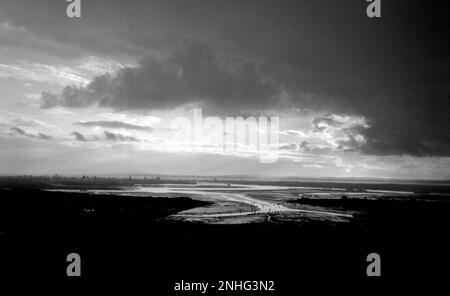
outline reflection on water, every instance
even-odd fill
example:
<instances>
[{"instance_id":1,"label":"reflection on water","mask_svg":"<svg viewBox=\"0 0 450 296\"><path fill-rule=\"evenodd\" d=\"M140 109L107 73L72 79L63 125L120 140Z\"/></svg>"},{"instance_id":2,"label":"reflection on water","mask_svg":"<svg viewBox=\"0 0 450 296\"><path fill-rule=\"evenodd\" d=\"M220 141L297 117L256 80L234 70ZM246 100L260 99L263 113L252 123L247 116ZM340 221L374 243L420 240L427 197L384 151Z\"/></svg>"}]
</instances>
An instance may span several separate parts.
<instances>
[{"instance_id":1,"label":"reflection on water","mask_svg":"<svg viewBox=\"0 0 450 296\"><path fill-rule=\"evenodd\" d=\"M181 212L171 218L177 219L194 220L207 222L221 220L231 218L242 218L250 216L268 216L269 220L271 215L281 215L298 214L330 217L351 218L351 214L342 212L312 209L305 209L293 208L289 206L283 201L258 198L258 193L262 193L266 194L271 192L275 194L286 191L299 190L310 190L316 188L308 187L299 187L256 185L226 184L208 183L204 183L180 185L181 184L164 184L157 186L137 186L120 190L88 190L87 192L95 194L136 195L154 195L171 197L172 196L186 196L196 199L212 202L212 205L204 208L197 208ZM63 191L74 192L78 190L60 190ZM291 194L293 199L299 196L295 194Z\"/></svg>"}]
</instances>

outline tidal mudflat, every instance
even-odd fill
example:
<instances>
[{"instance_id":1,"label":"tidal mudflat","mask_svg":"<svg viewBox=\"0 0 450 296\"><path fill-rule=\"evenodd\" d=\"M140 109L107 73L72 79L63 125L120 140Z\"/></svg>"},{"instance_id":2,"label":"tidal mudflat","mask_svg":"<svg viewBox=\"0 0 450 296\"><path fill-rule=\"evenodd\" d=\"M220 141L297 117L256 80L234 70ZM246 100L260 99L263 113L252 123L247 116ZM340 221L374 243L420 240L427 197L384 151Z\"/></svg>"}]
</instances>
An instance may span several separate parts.
<instances>
[{"instance_id":1,"label":"tidal mudflat","mask_svg":"<svg viewBox=\"0 0 450 296\"><path fill-rule=\"evenodd\" d=\"M365 188L357 188L349 187L349 184L334 184L327 186L266 185L246 183L195 182L187 184L177 183L166 183L147 185L138 183L113 189L88 189L81 191L86 194L97 195L102 194L106 195L152 197L154 196L170 198L179 197L188 197L192 199L207 202L204 206L187 209L168 216L166 218L182 221L199 222L215 224L232 224L280 221L291 221L319 220L339 222L349 222L356 215L362 214L364 207L354 208L344 206L350 203L368 204L372 201L392 201L396 202L415 200L423 201L438 200L445 200L445 193L439 194L433 193L424 194L403 190L387 190L371 189L370 184ZM79 189L59 189L47 189L48 191L65 192L79 192Z\"/></svg>"}]
</instances>

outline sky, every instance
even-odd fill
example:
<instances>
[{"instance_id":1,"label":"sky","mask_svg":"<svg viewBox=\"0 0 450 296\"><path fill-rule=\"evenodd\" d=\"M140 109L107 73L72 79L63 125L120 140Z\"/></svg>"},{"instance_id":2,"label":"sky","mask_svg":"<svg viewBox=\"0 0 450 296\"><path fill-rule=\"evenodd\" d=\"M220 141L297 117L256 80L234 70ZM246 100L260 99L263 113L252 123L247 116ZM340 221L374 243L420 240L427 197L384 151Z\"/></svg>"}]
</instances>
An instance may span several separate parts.
<instances>
[{"instance_id":1,"label":"sky","mask_svg":"<svg viewBox=\"0 0 450 296\"><path fill-rule=\"evenodd\" d=\"M168 174L191 175L244 175L277 177L348 177L414 179L450 179L450 81L449 4L445 1L382 1L380 18L368 18L366 12L367 2L362 0L202 1L141 1L97 0L81 1L81 18L67 18L66 11L68 2L61 0L1 0L0 6L0 174ZM225 121L226 117L267 118L270 124L273 117L280 118L276 142L268 142L266 146L236 145L235 149L222 149L224 142L208 142L192 135L194 110L202 110L203 118L212 117ZM217 131L222 140L234 136L235 130ZM176 118L187 117L191 123L174 124ZM261 161L268 154L273 161ZM258 136L265 131L259 125Z\"/></svg>"}]
</instances>

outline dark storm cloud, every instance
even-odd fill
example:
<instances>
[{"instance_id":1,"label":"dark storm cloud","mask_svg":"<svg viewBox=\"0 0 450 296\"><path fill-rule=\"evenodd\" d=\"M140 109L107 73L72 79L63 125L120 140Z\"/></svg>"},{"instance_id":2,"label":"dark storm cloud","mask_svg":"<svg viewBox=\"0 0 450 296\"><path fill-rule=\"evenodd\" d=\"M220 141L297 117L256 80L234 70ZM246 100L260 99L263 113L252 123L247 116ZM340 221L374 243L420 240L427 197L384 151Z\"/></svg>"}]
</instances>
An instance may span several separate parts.
<instances>
[{"instance_id":1,"label":"dark storm cloud","mask_svg":"<svg viewBox=\"0 0 450 296\"><path fill-rule=\"evenodd\" d=\"M358 1L314 1L315 5L307 5L308 1L298 1L298 5L271 7L273 12L262 11L259 18L251 21L249 26L244 26L239 20L224 30L224 36L243 52L256 54L266 62L266 71L271 74L274 80L280 83L291 98L290 102L302 108L320 112L364 116L371 126L361 131L367 142L363 145L358 145L358 150L368 154L385 155L450 156L450 115L450 55L449 20L445 12L450 11L448 1L401 1L383 2L383 16L380 20L368 19L363 12L366 4ZM344 146L354 146L354 142Z\"/></svg>"},{"instance_id":2,"label":"dark storm cloud","mask_svg":"<svg viewBox=\"0 0 450 296\"><path fill-rule=\"evenodd\" d=\"M5 1L3 11L13 25L22 26L34 34L76 48L107 55L127 55L142 59L139 68L126 68L113 75L98 76L86 87L67 86L60 94L43 93L41 102L44 109L59 105L75 108L97 105L123 110L170 108L193 102L201 102L206 107L228 112L267 110L292 106L317 112L363 116L371 126L361 132L367 142L357 149L363 153L383 155L450 156L450 115L450 83L449 22L447 16L450 5L445 1L382 1L382 19L368 19L365 13L367 2L358 0L338 1L248 1L135 1L131 6L125 1L88 1L82 22L69 22L64 15L65 3L18 1ZM198 41L175 49L178 42L187 36ZM156 51L164 53L165 58L148 54ZM286 97L281 100L279 95L281 90Z\"/></svg>"},{"instance_id":3,"label":"dark storm cloud","mask_svg":"<svg viewBox=\"0 0 450 296\"><path fill-rule=\"evenodd\" d=\"M96 77L94 81L89 84L87 88L79 86L66 86L60 95L58 95L48 92L43 92L41 95L41 108L51 108L59 105L64 106L70 108L77 108L86 107L92 105L98 99L96 95L95 88L102 82L98 82L104 78L102 77ZM103 76L107 77L108 75Z\"/></svg>"},{"instance_id":4,"label":"dark storm cloud","mask_svg":"<svg viewBox=\"0 0 450 296\"><path fill-rule=\"evenodd\" d=\"M42 133L32 134L18 127L14 127L10 128L10 131L18 135L24 136L30 138L44 140L49 140L53 139L53 137L49 135Z\"/></svg>"},{"instance_id":5,"label":"dark storm cloud","mask_svg":"<svg viewBox=\"0 0 450 296\"><path fill-rule=\"evenodd\" d=\"M73 124L86 127L96 127L111 128L126 129L131 130L148 131L152 131L153 129L152 127L148 126L144 126L131 124L118 121L107 121L100 120L96 121L86 121L76 122Z\"/></svg>"},{"instance_id":6,"label":"dark storm cloud","mask_svg":"<svg viewBox=\"0 0 450 296\"><path fill-rule=\"evenodd\" d=\"M73 108L90 106L96 103L100 106L123 110L154 109L164 109L197 102L205 107L229 110L264 109L270 108L277 104L280 90L275 84L263 78L258 71L257 65L245 61L229 62L219 59L211 48L203 43L192 41L188 41L163 60L150 55L142 60L137 68L125 68L120 70L114 75L108 74L97 77L85 87L66 86L60 95L45 92L41 95L41 108L49 108L59 105Z\"/></svg>"}]
</instances>

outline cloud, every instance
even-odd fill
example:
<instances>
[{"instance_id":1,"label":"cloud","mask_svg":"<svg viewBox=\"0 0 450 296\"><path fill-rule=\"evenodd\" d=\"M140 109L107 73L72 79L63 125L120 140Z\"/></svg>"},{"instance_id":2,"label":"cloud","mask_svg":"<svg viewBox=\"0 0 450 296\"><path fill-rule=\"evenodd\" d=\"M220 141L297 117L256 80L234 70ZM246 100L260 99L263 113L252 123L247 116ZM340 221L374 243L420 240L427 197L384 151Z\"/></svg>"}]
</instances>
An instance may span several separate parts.
<instances>
[{"instance_id":1,"label":"cloud","mask_svg":"<svg viewBox=\"0 0 450 296\"><path fill-rule=\"evenodd\" d=\"M125 64L120 63L114 60L110 59L101 58L97 56L89 56L82 59L80 65L76 67L80 71L88 74L92 76L102 75L106 73L113 73L127 66L130 67L135 67L137 66L131 63Z\"/></svg>"},{"instance_id":2,"label":"cloud","mask_svg":"<svg viewBox=\"0 0 450 296\"><path fill-rule=\"evenodd\" d=\"M282 150L293 151L297 151L298 149L298 147L296 143L292 143L288 144L284 144L280 145L279 149Z\"/></svg>"},{"instance_id":3,"label":"cloud","mask_svg":"<svg viewBox=\"0 0 450 296\"><path fill-rule=\"evenodd\" d=\"M80 50L75 47L65 45L65 44L55 41L55 39L49 36L44 36L26 28L25 26L14 24L10 22L0 22L0 43L4 47L17 51L18 50L23 50L30 53L38 52L43 54L60 57L71 57L80 55Z\"/></svg>"},{"instance_id":4,"label":"cloud","mask_svg":"<svg viewBox=\"0 0 450 296\"><path fill-rule=\"evenodd\" d=\"M331 154L333 151L332 147L331 147L328 145L316 144L312 144L306 141L302 141L302 142L299 146L298 150L302 151L304 153L308 153L320 155L321 154L325 155L327 154Z\"/></svg>"},{"instance_id":5,"label":"cloud","mask_svg":"<svg viewBox=\"0 0 450 296\"><path fill-rule=\"evenodd\" d=\"M315 164L303 164L302 167L307 168L321 168L325 167L323 165Z\"/></svg>"},{"instance_id":6,"label":"cloud","mask_svg":"<svg viewBox=\"0 0 450 296\"><path fill-rule=\"evenodd\" d=\"M91 135L87 136L79 132L75 131L70 134L74 136L76 141L83 142L100 142L107 141L128 142L140 142L140 140L132 136L129 136L118 133L115 133L107 131L103 131L103 135Z\"/></svg>"},{"instance_id":7,"label":"cloud","mask_svg":"<svg viewBox=\"0 0 450 296\"><path fill-rule=\"evenodd\" d=\"M306 132L299 130L285 130L279 133L285 135L295 136L303 138L309 137L309 136Z\"/></svg>"},{"instance_id":8,"label":"cloud","mask_svg":"<svg viewBox=\"0 0 450 296\"><path fill-rule=\"evenodd\" d=\"M86 127L101 127L105 128L124 129L130 130L147 131L152 131L153 129L152 127L148 126L144 126L127 123L122 122L118 121L108 121L99 120L95 121L82 121L76 122L73 124Z\"/></svg>"},{"instance_id":9,"label":"cloud","mask_svg":"<svg viewBox=\"0 0 450 296\"><path fill-rule=\"evenodd\" d=\"M84 142L88 141L84 135L78 132L72 132L72 135L76 137L74 138L78 141Z\"/></svg>"},{"instance_id":10,"label":"cloud","mask_svg":"<svg viewBox=\"0 0 450 296\"><path fill-rule=\"evenodd\" d=\"M51 65L26 61L22 61L15 64L0 64L0 78L13 78L19 80L30 81L60 85L74 84L76 85L89 83L89 80L76 70L72 68L60 65Z\"/></svg>"},{"instance_id":11,"label":"cloud","mask_svg":"<svg viewBox=\"0 0 450 296\"><path fill-rule=\"evenodd\" d=\"M26 132L20 128L16 127L12 127L11 129L10 127L10 130L17 134L22 135L26 135Z\"/></svg>"},{"instance_id":12,"label":"cloud","mask_svg":"<svg viewBox=\"0 0 450 296\"><path fill-rule=\"evenodd\" d=\"M139 142L139 140L134 137L130 136L126 136L118 133L114 133L106 131L104 131L104 134L107 140L112 141L124 141Z\"/></svg>"},{"instance_id":13,"label":"cloud","mask_svg":"<svg viewBox=\"0 0 450 296\"><path fill-rule=\"evenodd\" d=\"M369 128L367 121L364 117L358 116L340 115L334 114L330 114L322 117L317 117L312 120L314 131L318 136L330 144L332 148L347 151L359 151L367 142L366 138L364 135L364 131Z\"/></svg>"},{"instance_id":14,"label":"cloud","mask_svg":"<svg viewBox=\"0 0 450 296\"><path fill-rule=\"evenodd\" d=\"M186 104L197 103L213 108L232 110L259 109L263 110L275 105L278 99L279 89L275 84L263 78L260 74L257 66L253 63L242 61L225 61L218 58L213 49L202 43L190 41L175 49L168 57L162 59L155 56L149 56L141 60L138 67L134 68L127 67L117 71L114 75L108 74L96 77L85 87L68 86L58 95L46 92L42 94L41 103L41 108L50 108L58 105L73 108L90 106L96 104L103 107L111 107L117 110L161 109L176 107Z\"/></svg>"},{"instance_id":15,"label":"cloud","mask_svg":"<svg viewBox=\"0 0 450 296\"><path fill-rule=\"evenodd\" d=\"M52 140L53 138L52 136L42 133L32 134L20 128L16 127L13 127L9 130L15 134L31 138L35 139L46 140Z\"/></svg>"},{"instance_id":16,"label":"cloud","mask_svg":"<svg viewBox=\"0 0 450 296\"><path fill-rule=\"evenodd\" d=\"M20 114L3 110L0 110L0 127L3 127L7 129L14 127L15 128L21 128L19 129L30 131L35 134L41 133L46 134L55 135L59 135L63 133L63 132L60 128L56 126L37 119L31 118L22 114Z\"/></svg>"},{"instance_id":17,"label":"cloud","mask_svg":"<svg viewBox=\"0 0 450 296\"><path fill-rule=\"evenodd\" d=\"M246 111L254 113L263 110L274 110L281 107L298 106L316 112L331 110L330 115L317 117L313 123L315 132L330 144L332 148L347 151L356 151L371 155L398 155L405 154L419 156L436 155L443 156L450 155L450 136L442 134L450 127L450 121L443 110L450 110L448 101L435 98L441 96L434 91L429 92L431 99L424 100L428 86L414 87L422 90L408 97L409 91L401 95L389 85L385 97L375 96L369 87L365 88L366 80L353 87L346 82L333 81L329 78L305 81L303 76L294 75L298 69L286 67L284 74L278 73L276 67L260 67L257 62L250 62L243 59L227 59L219 55L210 47L203 43L190 41L185 43L163 57L154 55L143 58L136 67L123 67L115 72L97 76L89 83L84 86L67 85L59 94L43 92L40 99L41 108L47 109L59 106L70 108L80 108L92 106L108 107L121 112L176 108L184 105L195 104L202 106L210 111L215 110L224 114L230 111L236 113ZM108 128L120 126L116 123L106 123L99 120L98 124ZM309 136L300 132L285 131L288 135ZM321 83L325 86L322 91L318 87ZM354 115L339 118L345 113ZM96 123L88 123L84 126L94 126ZM339 88L331 87L336 84L341 84ZM429 114L436 114L432 119ZM315 68L311 71L321 71ZM401 82L398 89L403 87Z\"/></svg>"},{"instance_id":18,"label":"cloud","mask_svg":"<svg viewBox=\"0 0 450 296\"><path fill-rule=\"evenodd\" d=\"M450 123L449 70L448 35L445 29L449 21L442 13L449 4L388 3L385 8L390 14L377 27L366 21L359 6L332 1L318 5L309 1L288 1L283 4L268 2L263 5L257 2L213 1L209 3L189 3L189 9L179 4L156 5L142 0L132 7L101 5L97 8L111 7L101 23L94 19L85 19L85 25L73 26L62 20L49 31L48 17L63 6L33 4L33 9L16 9L24 15L15 17L18 29L23 26L46 37L99 53L129 55L141 58L144 53L156 53L142 59L137 67L126 67L112 74L98 76L84 87L69 87L60 93L44 93L40 104L45 109L60 105L75 108L97 105L118 110L141 110L170 108L195 103L221 112L246 110L253 111L290 107L315 113L348 114L365 118L371 125L340 143L343 149L379 155L450 156ZM174 44L187 36L200 40L183 45L174 50ZM129 26L123 26L131 15L136 21ZM237 12L230 21L229 11ZM280 93L285 93L285 101L280 97ZM358 143L364 138L365 145ZM126 8L129 14L121 13Z\"/></svg>"}]
</instances>

